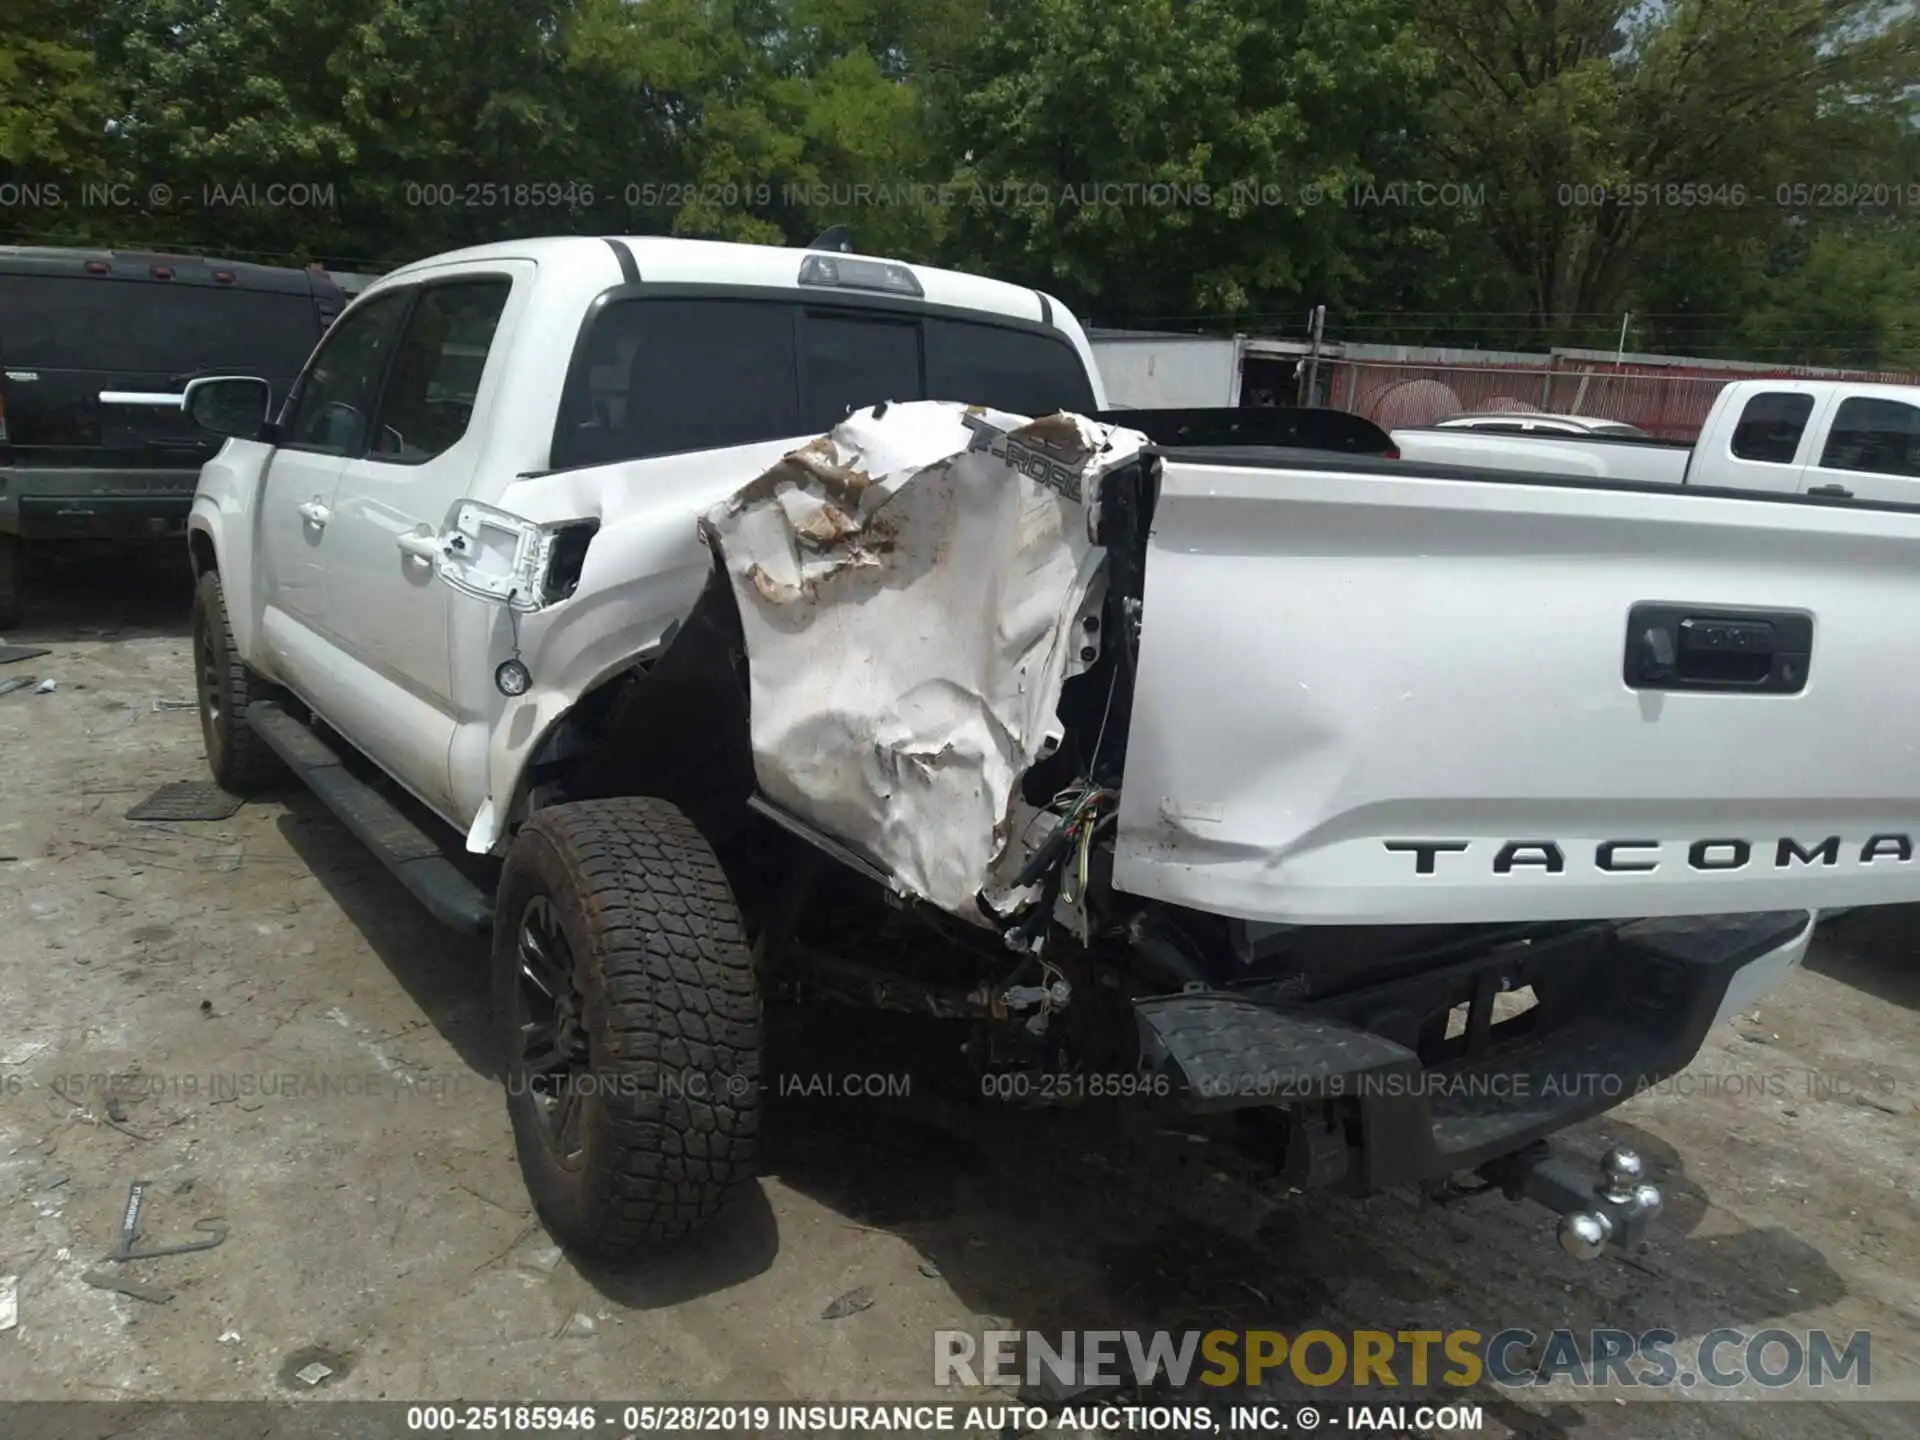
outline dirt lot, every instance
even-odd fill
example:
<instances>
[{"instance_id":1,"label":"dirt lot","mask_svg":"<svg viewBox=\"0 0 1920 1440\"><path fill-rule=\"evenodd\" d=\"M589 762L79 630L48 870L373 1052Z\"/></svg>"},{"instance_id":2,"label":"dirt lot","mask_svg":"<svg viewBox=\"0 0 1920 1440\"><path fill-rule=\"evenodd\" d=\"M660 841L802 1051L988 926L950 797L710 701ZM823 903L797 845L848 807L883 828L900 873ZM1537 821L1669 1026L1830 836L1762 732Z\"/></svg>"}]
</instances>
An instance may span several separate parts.
<instances>
[{"instance_id":1,"label":"dirt lot","mask_svg":"<svg viewBox=\"0 0 1920 1440\"><path fill-rule=\"evenodd\" d=\"M481 948L440 931L314 802L297 792L212 823L137 824L122 813L162 781L204 778L196 716L153 703L191 697L184 586L173 572L101 584L106 569L46 577L40 615L8 639L54 650L0 672L58 677L57 691L0 696L0 1276L18 1275L18 1326L0 1334L0 1397L240 1398L305 1392L291 1375L317 1357L332 1371L313 1394L359 1398L903 1398L931 1396L933 1330L1032 1327L1622 1328L1871 1330L1876 1392L1920 1399L1919 911L1860 912L1830 925L1805 973L1710 1041L1681 1092L1647 1095L1571 1139L1588 1156L1620 1140L1639 1147L1669 1201L1644 1254L1579 1266L1559 1255L1545 1213L1489 1196L1439 1209L1403 1193L1369 1199L1281 1197L1226 1174L1201 1153L1087 1117L1027 1114L968 1098L921 1066L910 1099L774 1095L760 1195L704 1241L625 1274L576 1266L532 1218L515 1169L490 1043ZM1910 1436L1914 1417L1863 1404L1567 1403L1479 1387L1491 1435ZM155 1243L191 1238L196 1219L221 1216L229 1236L216 1250L122 1268L176 1295L159 1306L82 1283L114 1241L130 1181L152 1181L143 1227ZM896 1068L817 1026L780 1043L834 1073ZM864 1287L872 1306L826 1321L830 1301Z\"/></svg>"}]
</instances>

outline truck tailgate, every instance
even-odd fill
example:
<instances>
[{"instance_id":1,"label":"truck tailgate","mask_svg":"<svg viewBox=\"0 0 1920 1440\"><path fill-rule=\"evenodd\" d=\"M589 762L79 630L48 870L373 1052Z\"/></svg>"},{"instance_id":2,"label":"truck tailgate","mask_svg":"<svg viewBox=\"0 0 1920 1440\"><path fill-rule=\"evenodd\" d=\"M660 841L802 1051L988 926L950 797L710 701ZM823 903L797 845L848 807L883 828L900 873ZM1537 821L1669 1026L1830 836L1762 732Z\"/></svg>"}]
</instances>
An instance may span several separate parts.
<instances>
[{"instance_id":1,"label":"truck tailgate","mask_svg":"<svg viewBox=\"0 0 1920 1440\"><path fill-rule=\"evenodd\" d=\"M1115 860L1117 888L1217 913L1284 923L1492 922L1808 909L1920 900L1920 623L1920 511L1532 480L1422 475L1409 466L1168 453L1146 565L1139 658Z\"/></svg>"}]
</instances>

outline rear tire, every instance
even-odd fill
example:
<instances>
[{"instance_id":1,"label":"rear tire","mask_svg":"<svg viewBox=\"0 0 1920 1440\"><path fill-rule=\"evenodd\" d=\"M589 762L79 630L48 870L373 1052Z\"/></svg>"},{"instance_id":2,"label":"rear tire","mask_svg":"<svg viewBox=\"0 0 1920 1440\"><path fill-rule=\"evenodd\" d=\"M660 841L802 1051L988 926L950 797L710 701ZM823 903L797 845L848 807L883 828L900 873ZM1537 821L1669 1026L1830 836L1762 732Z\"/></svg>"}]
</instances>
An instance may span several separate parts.
<instances>
[{"instance_id":1,"label":"rear tire","mask_svg":"<svg viewBox=\"0 0 1920 1440\"><path fill-rule=\"evenodd\" d=\"M280 761L245 721L246 706L264 696L264 688L240 659L232 637L219 574L209 569L197 582L193 610L193 654L201 725L206 756L215 781L230 793L242 795L268 788L285 773Z\"/></svg>"},{"instance_id":2,"label":"rear tire","mask_svg":"<svg viewBox=\"0 0 1920 1440\"><path fill-rule=\"evenodd\" d=\"M563 1244L604 1259L625 1259L672 1242L705 1225L753 1181L760 1095L761 1000L737 904L713 848L679 809L662 799L630 797L572 803L540 811L520 830L505 861L496 911L493 960L495 999L505 1027L507 1103L525 1183L541 1218Z\"/></svg>"},{"instance_id":3,"label":"rear tire","mask_svg":"<svg viewBox=\"0 0 1920 1440\"><path fill-rule=\"evenodd\" d=\"M21 579L23 542L18 535L0 534L0 630L12 629L19 624L21 617Z\"/></svg>"}]
</instances>

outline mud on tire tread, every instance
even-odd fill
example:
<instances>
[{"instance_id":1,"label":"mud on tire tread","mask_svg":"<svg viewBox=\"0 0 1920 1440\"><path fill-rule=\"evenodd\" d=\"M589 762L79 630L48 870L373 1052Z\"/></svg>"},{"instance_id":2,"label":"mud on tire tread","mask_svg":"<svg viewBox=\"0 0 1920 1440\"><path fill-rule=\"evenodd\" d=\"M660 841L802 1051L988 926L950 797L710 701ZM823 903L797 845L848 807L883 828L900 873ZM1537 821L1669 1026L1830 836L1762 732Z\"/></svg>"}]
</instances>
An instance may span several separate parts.
<instances>
[{"instance_id":1,"label":"mud on tire tread","mask_svg":"<svg viewBox=\"0 0 1920 1440\"><path fill-rule=\"evenodd\" d=\"M518 834L501 879L494 943L495 998L508 1033L508 1103L524 1178L540 1215L563 1242L604 1259L626 1258L669 1243L706 1224L753 1181L760 1094L761 999L735 896L709 843L681 811L662 799L631 797L570 803L538 812ZM545 1143L535 1105L521 1078L514 1025L520 915L534 894L547 895L573 948L595 1083L586 1114L586 1154L579 1170L562 1169Z\"/></svg>"},{"instance_id":2,"label":"mud on tire tread","mask_svg":"<svg viewBox=\"0 0 1920 1440\"><path fill-rule=\"evenodd\" d=\"M200 698L200 717L208 765L216 782L233 794L242 795L269 788L286 775L283 764L249 725L245 717L247 706L268 693L240 658L233 641L219 572L208 570L197 581L194 604L196 686L200 686L198 644L203 617L207 627L207 639L223 689L221 713L216 717L209 715L203 694Z\"/></svg>"}]
</instances>

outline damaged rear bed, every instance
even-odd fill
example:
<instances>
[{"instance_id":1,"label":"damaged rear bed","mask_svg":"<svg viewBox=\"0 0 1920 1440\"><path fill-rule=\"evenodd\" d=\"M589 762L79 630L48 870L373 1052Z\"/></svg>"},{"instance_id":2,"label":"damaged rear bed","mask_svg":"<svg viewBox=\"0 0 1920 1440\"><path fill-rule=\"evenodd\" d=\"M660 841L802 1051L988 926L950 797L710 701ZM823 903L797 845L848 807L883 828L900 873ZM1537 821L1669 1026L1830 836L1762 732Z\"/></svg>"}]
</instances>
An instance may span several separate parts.
<instances>
[{"instance_id":1,"label":"damaged rear bed","mask_svg":"<svg viewBox=\"0 0 1920 1440\"><path fill-rule=\"evenodd\" d=\"M1920 553L1920 516L1620 487L1543 484L1283 450L1155 451L1139 433L1064 414L1039 420L923 402L864 411L774 468L702 521L738 605L748 664L754 775L766 799L881 862L900 890L968 919L1000 905L1037 846L1035 806L1078 779L1111 784L1114 884L1142 896L1267 924L1530 922L1881 903L1919 894L1912 844L1920 755L1899 735L1920 685L1903 613Z\"/></svg>"},{"instance_id":2,"label":"damaged rear bed","mask_svg":"<svg viewBox=\"0 0 1920 1440\"><path fill-rule=\"evenodd\" d=\"M1638 1231L1659 1205L1625 1160L1596 1181L1550 1159L1544 1139L1688 1064L1714 1021L1780 982L1802 959L1817 908L1920 899L1912 848L1920 759L1899 723L1920 684L1903 615L1920 553L1920 517L1667 490L1543 483L1277 448L1169 450L1117 425L924 402L867 409L787 457L700 520L715 573L656 672L723 674L734 714L698 720L703 736L735 736L734 788L812 861L783 854L753 905L768 985L971 1022L968 1051L982 1067L1163 1076L1188 1112L1262 1115L1273 1128L1241 1131L1296 1185L1438 1182L1461 1170L1560 1211L1568 1250L1587 1255ZM831 872L875 882L940 940L887 970L796 945L822 858Z\"/></svg>"}]
</instances>

